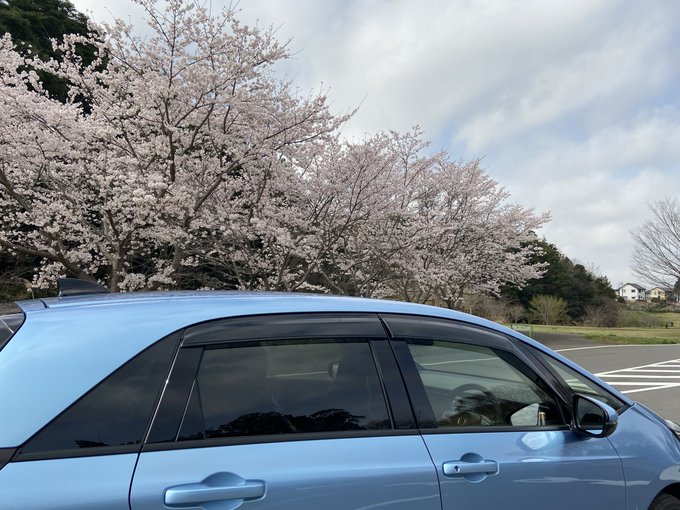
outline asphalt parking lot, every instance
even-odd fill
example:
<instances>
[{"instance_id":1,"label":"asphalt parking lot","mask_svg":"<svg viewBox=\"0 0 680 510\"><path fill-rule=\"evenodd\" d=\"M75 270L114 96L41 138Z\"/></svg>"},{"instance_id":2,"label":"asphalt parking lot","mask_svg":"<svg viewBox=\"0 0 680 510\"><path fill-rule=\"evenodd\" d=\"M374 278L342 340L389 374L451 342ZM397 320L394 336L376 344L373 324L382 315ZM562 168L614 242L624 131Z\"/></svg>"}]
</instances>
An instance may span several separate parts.
<instances>
[{"instance_id":1,"label":"asphalt parking lot","mask_svg":"<svg viewBox=\"0 0 680 510\"><path fill-rule=\"evenodd\" d=\"M535 339L574 361L624 393L648 407L661 416L680 423L680 344L668 345L603 345L584 339L568 335L534 334Z\"/></svg>"}]
</instances>

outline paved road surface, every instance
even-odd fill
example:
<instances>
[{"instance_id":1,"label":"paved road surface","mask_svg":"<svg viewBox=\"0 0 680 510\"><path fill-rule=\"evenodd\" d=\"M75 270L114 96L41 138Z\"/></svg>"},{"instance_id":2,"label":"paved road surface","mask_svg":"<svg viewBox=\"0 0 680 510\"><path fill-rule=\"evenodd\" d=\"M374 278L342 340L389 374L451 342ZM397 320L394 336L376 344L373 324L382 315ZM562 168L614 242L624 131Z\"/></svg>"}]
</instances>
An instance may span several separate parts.
<instances>
[{"instance_id":1,"label":"paved road surface","mask_svg":"<svg viewBox=\"0 0 680 510\"><path fill-rule=\"evenodd\" d=\"M629 396L645 405L663 417L680 423L680 344L668 345L603 345L569 335L552 335L536 333L535 339L566 356Z\"/></svg>"}]
</instances>

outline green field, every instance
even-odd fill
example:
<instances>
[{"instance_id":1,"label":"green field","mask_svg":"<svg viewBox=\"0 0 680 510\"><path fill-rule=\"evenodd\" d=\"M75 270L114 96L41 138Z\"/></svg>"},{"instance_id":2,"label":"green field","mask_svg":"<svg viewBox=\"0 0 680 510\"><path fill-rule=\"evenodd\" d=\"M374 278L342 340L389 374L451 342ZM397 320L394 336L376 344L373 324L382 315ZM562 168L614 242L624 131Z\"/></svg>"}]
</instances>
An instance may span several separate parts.
<instances>
[{"instance_id":1,"label":"green field","mask_svg":"<svg viewBox=\"0 0 680 510\"><path fill-rule=\"evenodd\" d=\"M560 326L532 325L533 331L538 332L562 334L569 334L589 339L604 344L680 344L680 312L660 312L634 311L630 310L626 319L633 323L633 327L619 327L613 328L578 326Z\"/></svg>"},{"instance_id":2,"label":"green field","mask_svg":"<svg viewBox=\"0 0 680 510\"><path fill-rule=\"evenodd\" d=\"M672 321L675 325L667 329L658 327L648 328L600 328L576 326L555 326L533 325L533 331L538 332L564 334L570 334L590 339L603 344L671 344L680 343L680 320Z\"/></svg>"},{"instance_id":3,"label":"green field","mask_svg":"<svg viewBox=\"0 0 680 510\"><path fill-rule=\"evenodd\" d=\"M643 313L656 319L661 323L666 322L673 322L680 330L680 312L637 312L639 313Z\"/></svg>"}]
</instances>

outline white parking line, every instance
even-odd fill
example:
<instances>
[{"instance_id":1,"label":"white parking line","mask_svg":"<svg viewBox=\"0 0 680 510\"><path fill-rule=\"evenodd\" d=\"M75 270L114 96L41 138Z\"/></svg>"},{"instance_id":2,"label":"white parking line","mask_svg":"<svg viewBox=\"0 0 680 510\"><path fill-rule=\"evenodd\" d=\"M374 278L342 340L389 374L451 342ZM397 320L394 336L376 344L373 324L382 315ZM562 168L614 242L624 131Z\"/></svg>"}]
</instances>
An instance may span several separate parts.
<instances>
[{"instance_id":1,"label":"white parking line","mask_svg":"<svg viewBox=\"0 0 680 510\"><path fill-rule=\"evenodd\" d=\"M622 391L622 393L629 394L647 391L657 390L664 389L668 389L680 387L680 385L676 384L671 384L669 385L658 386L647 388L641 388L632 390Z\"/></svg>"},{"instance_id":2,"label":"white parking line","mask_svg":"<svg viewBox=\"0 0 680 510\"><path fill-rule=\"evenodd\" d=\"M638 348L642 346L639 344L614 344L610 345L606 345L590 346L567 348L559 349L555 349L555 352L564 352L573 351L594 349L615 348ZM670 345L678 345L676 344L644 344L644 347L667 347Z\"/></svg>"},{"instance_id":3,"label":"white parking line","mask_svg":"<svg viewBox=\"0 0 680 510\"><path fill-rule=\"evenodd\" d=\"M555 352L564 352L582 350L598 349L605 348L616 347L627 346L625 345L602 345L600 346L596 346L578 347L572 348L556 349Z\"/></svg>"},{"instance_id":4,"label":"white parking line","mask_svg":"<svg viewBox=\"0 0 680 510\"><path fill-rule=\"evenodd\" d=\"M656 363L603 372L595 374L609 384L615 387L620 387L623 393L633 393L673 388L680 387L680 361L679 359Z\"/></svg>"},{"instance_id":5,"label":"white parking line","mask_svg":"<svg viewBox=\"0 0 680 510\"><path fill-rule=\"evenodd\" d=\"M677 373L677 370L654 369L641 368L638 368L636 369L631 369L635 372L654 373Z\"/></svg>"},{"instance_id":6,"label":"white parking line","mask_svg":"<svg viewBox=\"0 0 680 510\"><path fill-rule=\"evenodd\" d=\"M624 374L606 374L606 378L614 377L633 378L660 379L658 378L669 379L680 379L680 375L666 376L644 375L632 374L626 373ZM629 371L632 372L637 372L635 371Z\"/></svg>"},{"instance_id":7,"label":"white parking line","mask_svg":"<svg viewBox=\"0 0 680 510\"><path fill-rule=\"evenodd\" d=\"M617 381L615 384L618 386L632 385L633 386L657 386L660 384L657 382L621 382ZM674 384L670 384L668 385L675 386L675 384ZM680 385L680 383L677 384Z\"/></svg>"}]
</instances>

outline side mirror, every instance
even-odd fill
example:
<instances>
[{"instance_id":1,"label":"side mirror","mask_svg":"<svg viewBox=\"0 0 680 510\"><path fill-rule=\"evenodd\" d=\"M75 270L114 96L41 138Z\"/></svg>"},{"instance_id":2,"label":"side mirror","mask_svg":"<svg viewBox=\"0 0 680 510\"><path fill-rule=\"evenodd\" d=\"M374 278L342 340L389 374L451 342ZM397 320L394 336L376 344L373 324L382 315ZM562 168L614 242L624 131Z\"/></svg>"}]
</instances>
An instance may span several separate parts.
<instances>
[{"instance_id":1,"label":"side mirror","mask_svg":"<svg viewBox=\"0 0 680 510\"><path fill-rule=\"evenodd\" d=\"M573 421L573 428L577 435L598 438L603 438L609 436L616 430L618 423L618 415L616 411L608 405L594 398L579 394L575 394L572 401Z\"/></svg>"}]
</instances>

